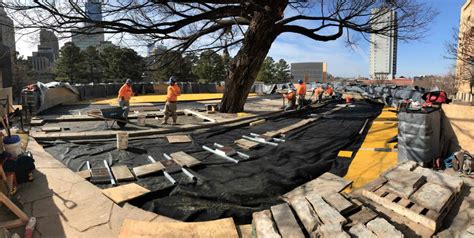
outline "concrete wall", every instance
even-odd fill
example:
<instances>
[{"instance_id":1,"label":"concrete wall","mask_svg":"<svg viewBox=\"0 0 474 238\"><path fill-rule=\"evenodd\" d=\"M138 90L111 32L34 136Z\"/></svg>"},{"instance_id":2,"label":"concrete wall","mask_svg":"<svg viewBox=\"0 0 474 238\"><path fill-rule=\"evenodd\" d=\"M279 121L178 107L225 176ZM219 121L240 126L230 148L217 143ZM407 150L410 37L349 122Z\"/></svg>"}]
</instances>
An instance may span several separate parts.
<instances>
[{"instance_id":1,"label":"concrete wall","mask_svg":"<svg viewBox=\"0 0 474 238\"><path fill-rule=\"evenodd\" d=\"M444 151L451 153L461 148L470 152L470 153L474 153L474 106L463 105L449 104L443 104L442 108L443 110L443 116L442 121L444 140Z\"/></svg>"}]
</instances>

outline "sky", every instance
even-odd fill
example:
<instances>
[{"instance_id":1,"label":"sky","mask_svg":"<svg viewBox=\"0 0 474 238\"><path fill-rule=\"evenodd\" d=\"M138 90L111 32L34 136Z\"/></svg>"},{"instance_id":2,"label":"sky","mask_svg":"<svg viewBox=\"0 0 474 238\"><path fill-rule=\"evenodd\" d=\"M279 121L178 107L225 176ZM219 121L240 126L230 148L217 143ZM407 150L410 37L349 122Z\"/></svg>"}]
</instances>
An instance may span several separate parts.
<instances>
[{"instance_id":1,"label":"sky","mask_svg":"<svg viewBox=\"0 0 474 238\"><path fill-rule=\"evenodd\" d=\"M414 41L407 42L399 41L398 46L397 71L397 76L411 77L421 75L431 75L429 74L442 75L448 73L454 64L454 61L444 58L446 54L445 44L452 40L453 29L459 27L460 9L466 0L420 0L431 5L437 10L439 14L431 24L425 38ZM269 54L274 60L285 59L288 63L303 62L326 62L328 73L336 76L347 77L355 77L359 76L368 77L369 72L369 43L361 38L355 47L347 47L342 38L334 41L324 42L315 41L300 35L294 34L286 33L279 36L273 44ZM32 51L36 49L37 39L35 36L17 36L17 50L21 55L30 56ZM136 49L141 54L145 54L146 50L145 47L131 47ZM61 40L60 45L64 44L65 40ZM112 36L108 40L115 41Z\"/></svg>"}]
</instances>

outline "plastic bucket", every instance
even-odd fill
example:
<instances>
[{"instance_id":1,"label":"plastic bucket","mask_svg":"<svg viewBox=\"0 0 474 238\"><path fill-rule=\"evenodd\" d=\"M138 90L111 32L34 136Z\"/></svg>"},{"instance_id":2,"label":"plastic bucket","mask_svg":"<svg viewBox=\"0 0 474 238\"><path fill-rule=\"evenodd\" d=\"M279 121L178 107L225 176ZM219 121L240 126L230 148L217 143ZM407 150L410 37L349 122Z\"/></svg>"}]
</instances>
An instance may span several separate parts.
<instances>
[{"instance_id":1,"label":"plastic bucket","mask_svg":"<svg viewBox=\"0 0 474 238\"><path fill-rule=\"evenodd\" d=\"M5 151L9 153L13 156L15 157L22 153L20 141L21 141L19 136L17 135L13 135L9 137L4 137L3 142Z\"/></svg>"},{"instance_id":2,"label":"plastic bucket","mask_svg":"<svg viewBox=\"0 0 474 238\"><path fill-rule=\"evenodd\" d=\"M117 149L120 150L124 150L128 148L128 140L129 134L126 132L117 132L116 136L117 140Z\"/></svg>"},{"instance_id":3,"label":"plastic bucket","mask_svg":"<svg viewBox=\"0 0 474 238\"><path fill-rule=\"evenodd\" d=\"M146 124L146 116L144 115L138 115L137 118L137 124L140 126L145 126Z\"/></svg>"}]
</instances>

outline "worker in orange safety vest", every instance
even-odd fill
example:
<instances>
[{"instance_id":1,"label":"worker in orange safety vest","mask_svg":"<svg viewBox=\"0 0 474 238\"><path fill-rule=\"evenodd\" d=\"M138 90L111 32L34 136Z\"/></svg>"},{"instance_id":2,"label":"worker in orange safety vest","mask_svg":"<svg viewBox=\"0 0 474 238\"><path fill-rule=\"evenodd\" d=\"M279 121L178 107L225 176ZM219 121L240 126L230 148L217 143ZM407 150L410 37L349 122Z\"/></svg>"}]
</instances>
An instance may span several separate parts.
<instances>
[{"instance_id":1,"label":"worker in orange safety vest","mask_svg":"<svg viewBox=\"0 0 474 238\"><path fill-rule=\"evenodd\" d=\"M298 107L297 108L299 111L303 106L306 93L306 85L304 81L302 80L298 80L298 84L295 85L296 89L296 98Z\"/></svg>"},{"instance_id":2,"label":"worker in orange safety vest","mask_svg":"<svg viewBox=\"0 0 474 238\"><path fill-rule=\"evenodd\" d=\"M128 116L130 109L130 100L133 95L134 95L132 87L132 83L133 83L131 79L127 79L124 85L119 89L118 96L118 102L120 107L124 109L125 109L124 113L124 117L127 121L128 120Z\"/></svg>"},{"instance_id":3,"label":"worker in orange safety vest","mask_svg":"<svg viewBox=\"0 0 474 238\"><path fill-rule=\"evenodd\" d=\"M285 106L284 111L293 110L295 109L296 105L296 95L295 93L296 89L290 89L290 91L286 93L283 94L284 99L287 99L288 103L286 107Z\"/></svg>"},{"instance_id":4,"label":"worker in orange safety vest","mask_svg":"<svg viewBox=\"0 0 474 238\"><path fill-rule=\"evenodd\" d=\"M311 96L315 95L316 101L316 102L320 103L322 102L322 98L324 91L324 90L321 86L316 88L313 91Z\"/></svg>"},{"instance_id":5,"label":"worker in orange safety vest","mask_svg":"<svg viewBox=\"0 0 474 238\"><path fill-rule=\"evenodd\" d=\"M164 125L168 124L167 122L170 116L171 116L173 121L172 125L176 124L177 120L177 97L181 95L181 91L179 86L177 85L176 84L176 78L175 76L171 76L169 80L169 85L167 89L167 97L165 106L164 111L164 120L162 124Z\"/></svg>"}]
</instances>

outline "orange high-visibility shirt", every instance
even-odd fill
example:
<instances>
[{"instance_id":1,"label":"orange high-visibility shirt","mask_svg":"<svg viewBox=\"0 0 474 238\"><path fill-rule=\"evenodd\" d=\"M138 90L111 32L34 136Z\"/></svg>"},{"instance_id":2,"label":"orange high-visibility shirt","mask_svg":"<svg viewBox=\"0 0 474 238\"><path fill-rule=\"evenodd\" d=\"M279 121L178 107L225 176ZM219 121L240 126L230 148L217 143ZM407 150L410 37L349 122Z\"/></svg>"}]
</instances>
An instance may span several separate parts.
<instances>
[{"instance_id":1,"label":"orange high-visibility shirt","mask_svg":"<svg viewBox=\"0 0 474 238\"><path fill-rule=\"evenodd\" d=\"M328 87L326 90L326 92L330 95L331 95L335 92L334 91L332 87Z\"/></svg>"},{"instance_id":2,"label":"orange high-visibility shirt","mask_svg":"<svg viewBox=\"0 0 474 238\"><path fill-rule=\"evenodd\" d=\"M179 86L177 86L176 84L172 86L168 86L167 93L167 101L170 102L175 102L177 101L177 97L180 96L181 92Z\"/></svg>"},{"instance_id":3,"label":"orange high-visibility shirt","mask_svg":"<svg viewBox=\"0 0 474 238\"><path fill-rule=\"evenodd\" d=\"M318 95L324 92L324 91L321 87L317 87L319 88L314 89L314 94L317 95Z\"/></svg>"},{"instance_id":4,"label":"orange high-visibility shirt","mask_svg":"<svg viewBox=\"0 0 474 238\"><path fill-rule=\"evenodd\" d=\"M291 92L283 94L285 98L289 101L291 101L294 97L294 92Z\"/></svg>"},{"instance_id":5,"label":"orange high-visibility shirt","mask_svg":"<svg viewBox=\"0 0 474 238\"><path fill-rule=\"evenodd\" d=\"M129 101L133 95L133 92L132 87L127 84L124 84L120 89L118 94L118 98L121 99L123 96L124 100Z\"/></svg>"},{"instance_id":6,"label":"orange high-visibility shirt","mask_svg":"<svg viewBox=\"0 0 474 238\"><path fill-rule=\"evenodd\" d=\"M302 84L296 84L296 86L297 92L296 90L297 95L305 95L306 93L306 84L304 83Z\"/></svg>"}]
</instances>

